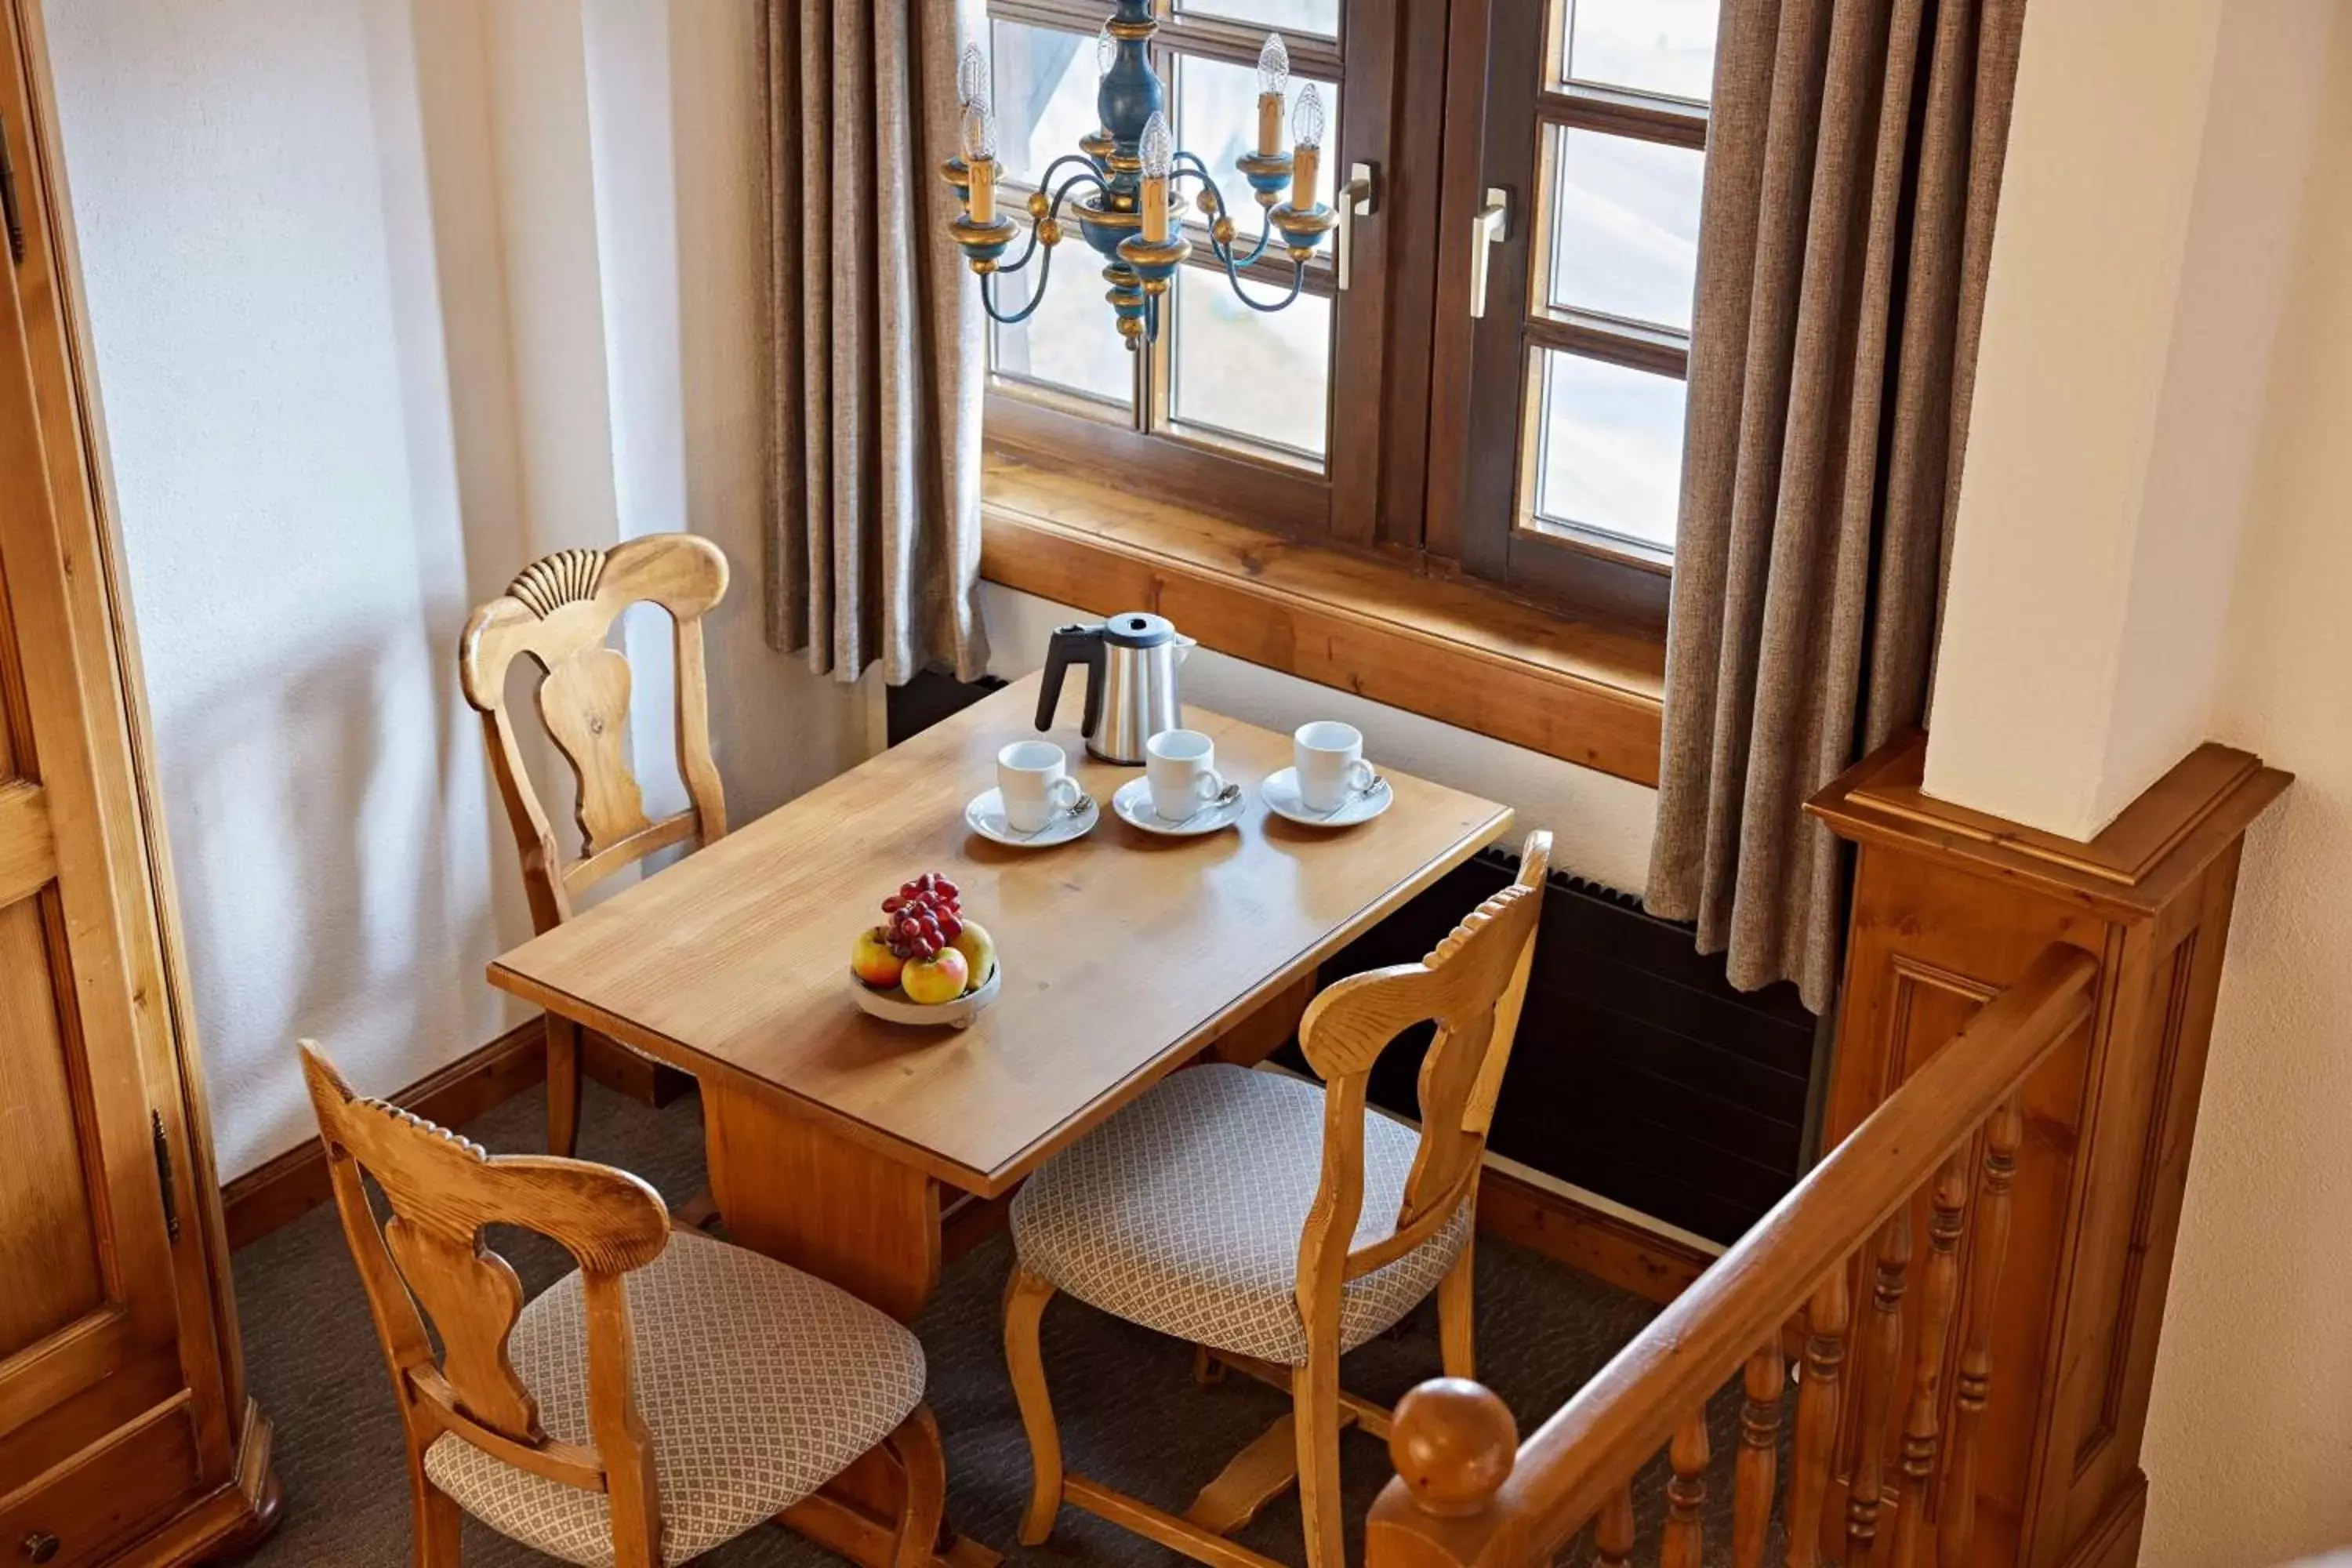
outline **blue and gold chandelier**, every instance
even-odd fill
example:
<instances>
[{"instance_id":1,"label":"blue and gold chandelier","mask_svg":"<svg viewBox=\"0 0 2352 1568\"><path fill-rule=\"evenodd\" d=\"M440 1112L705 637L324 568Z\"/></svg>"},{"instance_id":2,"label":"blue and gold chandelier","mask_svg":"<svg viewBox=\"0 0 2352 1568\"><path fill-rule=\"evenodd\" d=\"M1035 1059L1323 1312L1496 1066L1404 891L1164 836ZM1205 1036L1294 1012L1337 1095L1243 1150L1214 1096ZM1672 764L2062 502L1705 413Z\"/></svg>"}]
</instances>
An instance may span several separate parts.
<instances>
[{"instance_id":1,"label":"blue and gold chandelier","mask_svg":"<svg viewBox=\"0 0 2352 1568\"><path fill-rule=\"evenodd\" d=\"M1005 326L1024 321L1043 301L1066 206L1086 241L1108 261L1102 272L1118 330L1129 350L1159 339L1170 280L1194 248L1182 232L1183 181L1198 184L1193 202L1208 226L1210 247L1242 302L1260 311L1281 310L1299 298L1309 263L1339 219L1316 195L1327 117L1314 84L1303 87L1291 119L1294 147L1280 151L1289 71L1287 53L1279 34L1269 34L1258 60L1259 111L1255 151L1236 162L1265 215L1255 246L1236 250L1236 223L1203 160L1173 145L1162 83L1150 64L1150 44L1157 30L1150 0L1117 0L1097 40L1099 130L1046 166L1027 201L1030 237L1017 261L1004 261L1019 226L997 209L996 131L988 65L977 46L967 47L961 62L961 154L946 162L944 178L963 195L964 210L950 227L977 275L988 316ZM1259 262L1277 235L1293 265L1289 289L1277 298L1261 301L1244 289L1241 273ZM1008 313L997 304L996 279L1025 270L1034 261L1039 270L1025 306Z\"/></svg>"}]
</instances>

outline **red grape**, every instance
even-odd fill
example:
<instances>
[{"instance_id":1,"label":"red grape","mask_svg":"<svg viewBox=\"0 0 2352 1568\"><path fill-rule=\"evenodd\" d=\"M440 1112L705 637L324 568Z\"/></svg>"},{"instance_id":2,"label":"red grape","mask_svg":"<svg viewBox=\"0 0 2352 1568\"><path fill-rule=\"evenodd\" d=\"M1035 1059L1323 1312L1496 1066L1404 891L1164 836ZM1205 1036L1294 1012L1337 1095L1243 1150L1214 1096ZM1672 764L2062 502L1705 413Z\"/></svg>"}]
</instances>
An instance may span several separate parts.
<instances>
[{"instance_id":1,"label":"red grape","mask_svg":"<svg viewBox=\"0 0 2352 1568\"><path fill-rule=\"evenodd\" d=\"M950 900L956 900L960 895L960 889L953 882L941 879L936 884L936 890Z\"/></svg>"}]
</instances>

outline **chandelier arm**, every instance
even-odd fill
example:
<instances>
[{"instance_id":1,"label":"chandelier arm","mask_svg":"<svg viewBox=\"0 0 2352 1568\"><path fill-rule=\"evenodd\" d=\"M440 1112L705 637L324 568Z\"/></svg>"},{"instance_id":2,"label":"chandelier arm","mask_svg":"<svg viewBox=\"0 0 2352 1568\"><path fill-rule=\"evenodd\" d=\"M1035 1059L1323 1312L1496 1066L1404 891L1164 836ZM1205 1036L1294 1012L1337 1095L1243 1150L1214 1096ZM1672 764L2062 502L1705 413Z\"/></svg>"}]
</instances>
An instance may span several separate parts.
<instances>
[{"instance_id":1,"label":"chandelier arm","mask_svg":"<svg viewBox=\"0 0 2352 1568\"><path fill-rule=\"evenodd\" d=\"M1048 215L1058 219L1062 205L1067 198L1071 191L1082 184L1091 184L1099 193L1107 196L1111 189L1089 166L1086 171L1073 175L1052 194ZM1055 166L1064 162L1088 163L1074 154L1055 161ZM1052 165L1047 172L1050 178Z\"/></svg>"},{"instance_id":2,"label":"chandelier arm","mask_svg":"<svg viewBox=\"0 0 2352 1568\"><path fill-rule=\"evenodd\" d=\"M1229 265L1251 266L1264 254L1272 232L1270 215L1262 215L1261 233L1254 247L1245 256L1234 257L1230 245L1216 238L1214 223L1210 226L1209 244L1217 259ZM1202 184L1214 200L1218 213L1231 216L1221 189L1203 161L1196 153L1182 150L1175 156L1180 166L1176 179L1189 174Z\"/></svg>"},{"instance_id":3,"label":"chandelier arm","mask_svg":"<svg viewBox=\"0 0 2352 1568\"><path fill-rule=\"evenodd\" d=\"M1270 313L1283 310L1295 301L1302 292L1307 268L1305 260L1294 260L1294 279L1286 293L1269 302L1262 302L1251 297L1244 289L1238 268L1234 260L1228 256L1225 268L1233 291L1242 303L1257 311Z\"/></svg>"},{"instance_id":4,"label":"chandelier arm","mask_svg":"<svg viewBox=\"0 0 2352 1568\"><path fill-rule=\"evenodd\" d=\"M994 300L994 284L997 273L983 275L980 280L980 290L985 312L997 324L1009 326L1020 324L1035 312L1043 301L1050 274L1053 247L1047 247L1040 263L1039 275L1028 303L1016 313L1008 315L1001 312Z\"/></svg>"},{"instance_id":5,"label":"chandelier arm","mask_svg":"<svg viewBox=\"0 0 2352 1568\"><path fill-rule=\"evenodd\" d=\"M1018 273L1024 270L1039 249L1039 238L1036 226L1033 223L1028 226L1028 239L1018 261L1009 264L1000 264L993 271L999 275Z\"/></svg>"}]
</instances>

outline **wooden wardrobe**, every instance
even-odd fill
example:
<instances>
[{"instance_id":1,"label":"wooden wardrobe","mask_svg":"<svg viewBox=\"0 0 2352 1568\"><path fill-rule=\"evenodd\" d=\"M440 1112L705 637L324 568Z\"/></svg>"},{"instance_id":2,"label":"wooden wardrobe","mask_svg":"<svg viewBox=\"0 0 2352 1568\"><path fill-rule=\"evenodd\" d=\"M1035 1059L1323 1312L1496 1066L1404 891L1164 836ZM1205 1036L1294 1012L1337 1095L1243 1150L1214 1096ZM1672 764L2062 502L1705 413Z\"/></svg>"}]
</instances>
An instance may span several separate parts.
<instances>
[{"instance_id":1,"label":"wooden wardrobe","mask_svg":"<svg viewBox=\"0 0 2352 1568\"><path fill-rule=\"evenodd\" d=\"M0 0L0 135L5 135L5 249L0 252L0 1564L182 1563L241 1548L267 1531L278 1509L268 1426L246 1395L222 1217L135 648L76 291L78 279L35 0Z\"/></svg>"}]
</instances>

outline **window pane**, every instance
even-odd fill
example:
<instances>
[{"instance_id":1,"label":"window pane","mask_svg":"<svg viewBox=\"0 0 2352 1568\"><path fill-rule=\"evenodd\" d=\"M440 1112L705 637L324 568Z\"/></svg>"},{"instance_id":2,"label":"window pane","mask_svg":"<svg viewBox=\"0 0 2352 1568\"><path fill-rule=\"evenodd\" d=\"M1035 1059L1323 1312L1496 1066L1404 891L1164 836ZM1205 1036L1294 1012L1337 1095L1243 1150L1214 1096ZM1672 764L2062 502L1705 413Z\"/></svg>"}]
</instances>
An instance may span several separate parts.
<instances>
[{"instance_id":1,"label":"window pane","mask_svg":"<svg viewBox=\"0 0 2352 1568\"><path fill-rule=\"evenodd\" d=\"M1340 0L1181 0L1180 10L1190 14L1224 17L1289 32L1333 37L1339 33Z\"/></svg>"},{"instance_id":2,"label":"window pane","mask_svg":"<svg viewBox=\"0 0 2352 1568\"><path fill-rule=\"evenodd\" d=\"M1126 348L1098 278L1100 258L1073 234L1058 249L1045 297L1035 313L1020 325L992 327L992 365L999 373L1100 398L1124 408L1132 408L1134 355ZM998 275L993 285L998 310L1010 314L1024 306L1040 262L1034 260L1019 274ZM1012 256L1027 243L1025 236L1016 241Z\"/></svg>"},{"instance_id":3,"label":"window pane","mask_svg":"<svg viewBox=\"0 0 2352 1568\"><path fill-rule=\"evenodd\" d=\"M998 123L998 157L1006 179L1033 185L1055 156L1076 153L1078 140L1098 130L1097 98L1098 82L1093 37L998 19L992 24L992 83Z\"/></svg>"},{"instance_id":4,"label":"window pane","mask_svg":"<svg viewBox=\"0 0 2352 1568\"><path fill-rule=\"evenodd\" d=\"M1535 512L1543 519L1604 532L1672 550L1675 535L1685 415L1685 384L1679 380L1558 352L1538 351L1542 387Z\"/></svg>"},{"instance_id":5,"label":"window pane","mask_svg":"<svg viewBox=\"0 0 2352 1568\"><path fill-rule=\"evenodd\" d=\"M1551 246L1553 302L1687 331L1691 323L1703 163L1702 153L1575 128L1556 134L1552 148L1557 168Z\"/></svg>"},{"instance_id":6,"label":"window pane","mask_svg":"<svg viewBox=\"0 0 2352 1568\"><path fill-rule=\"evenodd\" d=\"M1242 251L1255 245L1264 210L1256 205L1254 193L1236 171L1236 160L1256 149L1257 90L1255 68L1187 56L1177 62L1175 132L1182 148L1200 156L1234 207ZM1340 142L1339 94L1335 83L1318 80L1315 86L1328 117L1317 199L1329 203ZM1284 121L1283 146L1288 148L1292 115L1304 81L1294 79Z\"/></svg>"},{"instance_id":7,"label":"window pane","mask_svg":"<svg viewBox=\"0 0 2352 1568\"><path fill-rule=\"evenodd\" d=\"M1720 0L1559 0L1570 7L1563 75L1571 79L1638 89L1703 100L1710 95Z\"/></svg>"},{"instance_id":8,"label":"window pane","mask_svg":"<svg viewBox=\"0 0 2352 1568\"><path fill-rule=\"evenodd\" d=\"M1320 458L1325 451L1332 313L1329 300L1305 293L1279 312L1262 313L1237 301L1223 274L1190 267L1180 268L1175 281L1173 401L1176 418ZM1262 300L1276 292L1271 285L1245 280L1244 286Z\"/></svg>"}]
</instances>

